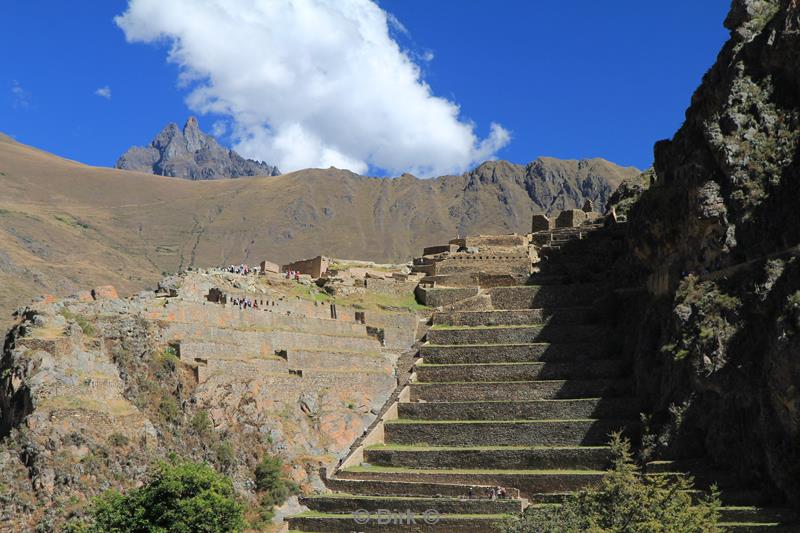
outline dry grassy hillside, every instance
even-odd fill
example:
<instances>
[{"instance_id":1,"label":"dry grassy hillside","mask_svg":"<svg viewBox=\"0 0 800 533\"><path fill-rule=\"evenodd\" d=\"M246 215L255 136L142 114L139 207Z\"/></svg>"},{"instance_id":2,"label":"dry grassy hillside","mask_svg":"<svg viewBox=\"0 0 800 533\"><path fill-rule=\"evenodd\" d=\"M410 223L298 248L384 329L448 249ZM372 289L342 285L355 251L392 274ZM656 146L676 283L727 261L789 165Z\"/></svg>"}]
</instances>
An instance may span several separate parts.
<instances>
[{"instance_id":1,"label":"dry grassy hillside","mask_svg":"<svg viewBox=\"0 0 800 533\"><path fill-rule=\"evenodd\" d=\"M465 175L423 180L408 175L395 179L368 178L337 169L312 169L279 176L196 182L74 163L0 136L0 313L7 318L9 310L37 295L47 293L64 294L107 282L127 293L155 284L161 273L188 267L244 262L255 263L266 257L278 262L321 254L386 261L408 260L425 245L436 244L464 233L527 231L532 211L573 205L587 197L603 198L625 177L635 174L636 169L622 168L602 160L576 162L540 159L526 167L503 162L490 162ZM543 167L551 174L538 177ZM541 196L546 202L533 202Z\"/></svg>"}]
</instances>

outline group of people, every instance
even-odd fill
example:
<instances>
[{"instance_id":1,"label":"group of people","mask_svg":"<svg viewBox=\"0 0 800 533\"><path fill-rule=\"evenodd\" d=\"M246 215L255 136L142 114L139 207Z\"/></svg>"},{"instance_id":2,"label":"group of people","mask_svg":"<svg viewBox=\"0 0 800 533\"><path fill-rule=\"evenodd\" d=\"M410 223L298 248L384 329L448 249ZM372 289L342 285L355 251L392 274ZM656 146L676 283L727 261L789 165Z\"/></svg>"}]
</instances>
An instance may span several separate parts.
<instances>
[{"instance_id":1,"label":"group of people","mask_svg":"<svg viewBox=\"0 0 800 533\"><path fill-rule=\"evenodd\" d=\"M246 264L242 264L238 265L231 265L226 269L228 273L243 274L257 273L259 267L250 267Z\"/></svg>"},{"instance_id":2,"label":"group of people","mask_svg":"<svg viewBox=\"0 0 800 533\"><path fill-rule=\"evenodd\" d=\"M239 309L249 309L247 308L258 309L259 307L257 300L252 300L248 298L234 298L231 300L233 307L239 307Z\"/></svg>"},{"instance_id":3,"label":"group of people","mask_svg":"<svg viewBox=\"0 0 800 533\"><path fill-rule=\"evenodd\" d=\"M299 281L300 277L300 273L301 272L297 271L290 270L285 272L286 278L287 279L294 279L295 281Z\"/></svg>"},{"instance_id":4,"label":"group of people","mask_svg":"<svg viewBox=\"0 0 800 533\"><path fill-rule=\"evenodd\" d=\"M501 499L505 499L508 497L506 489L500 486L495 487L491 487L486 490L486 496L492 500ZM475 498L474 487L470 486L468 494L469 500Z\"/></svg>"}]
</instances>

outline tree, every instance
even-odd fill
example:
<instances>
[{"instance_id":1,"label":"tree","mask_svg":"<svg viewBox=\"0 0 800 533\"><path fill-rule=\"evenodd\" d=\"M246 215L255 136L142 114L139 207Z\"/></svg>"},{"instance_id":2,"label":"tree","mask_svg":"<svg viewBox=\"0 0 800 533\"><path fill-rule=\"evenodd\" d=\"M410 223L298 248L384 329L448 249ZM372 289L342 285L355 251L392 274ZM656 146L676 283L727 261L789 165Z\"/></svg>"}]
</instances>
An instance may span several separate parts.
<instances>
[{"instance_id":1,"label":"tree","mask_svg":"<svg viewBox=\"0 0 800 533\"><path fill-rule=\"evenodd\" d=\"M229 478L219 474L206 464L175 460L171 463L160 463L151 470L149 483L123 494L116 491L108 491L96 499L92 507L93 523L88 531L96 533L235 533L244 530L243 507L235 500L232 483Z\"/></svg>"},{"instance_id":2,"label":"tree","mask_svg":"<svg viewBox=\"0 0 800 533\"><path fill-rule=\"evenodd\" d=\"M260 494L261 516L264 521L271 519L273 506L282 504L292 494L297 492L298 488L294 482L284 476L283 471L283 464L279 457L267 455L265 455L262 460L257 466L255 470L255 479L256 489Z\"/></svg>"},{"instance_id":3,"label":"tree","mask_svg":"<svg viewBox=\"0 0 800 533\"><path fill-rule=\"evenodd\" d=\"M512 520L504 525L503 533L717 533L721 531L717 524L719 517L719 500L715 489L712 494L695 504L689 492L692 486L692 480L686 477L644 476L632 460L629 442L617 434L613 434L611 444L614 460L612 469L608 471L597 488L588 489L569 496L561 506L543 509L539 507L529 507L521 518Z\"/></svg>"}]
</instances>

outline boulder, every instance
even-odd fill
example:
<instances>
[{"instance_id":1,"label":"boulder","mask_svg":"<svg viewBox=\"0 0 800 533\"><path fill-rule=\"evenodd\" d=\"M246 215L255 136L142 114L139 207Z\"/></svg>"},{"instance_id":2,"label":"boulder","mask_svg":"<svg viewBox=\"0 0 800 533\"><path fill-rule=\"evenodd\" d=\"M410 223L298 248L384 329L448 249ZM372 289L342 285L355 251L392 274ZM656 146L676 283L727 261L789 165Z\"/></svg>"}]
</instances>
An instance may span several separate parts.
<instances>
[{"instance_id":1,"label":"boulder","mask_svg":"<svg viewBox=\"0 0 800 533\"><path fill-rule=\"evenodd\" d=\"M103 286L99 286L92 289L91 294L94 300L105 300L118 299L119 297L117 292L114 286L108 285Z\"/></svg>"}]
</instances>

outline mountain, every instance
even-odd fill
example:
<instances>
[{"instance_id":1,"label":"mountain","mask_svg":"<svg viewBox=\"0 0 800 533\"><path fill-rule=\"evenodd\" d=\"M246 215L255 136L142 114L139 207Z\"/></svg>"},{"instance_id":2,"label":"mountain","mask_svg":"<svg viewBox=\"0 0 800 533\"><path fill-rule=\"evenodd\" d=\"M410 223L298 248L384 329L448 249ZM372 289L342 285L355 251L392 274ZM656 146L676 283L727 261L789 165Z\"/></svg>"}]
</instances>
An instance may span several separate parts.
<instances>
[{"instance_id":1,"label":"mountain","mask_svg":"<svg viewBox=\"0 0 800 533\"><path fill-rule=\"evenodd\" d=\"M112 284L126 294L154 284L162 274L189 267L260 262L264 257L280 263L322 254L379 261L408 261L426 245L436 245L460 234L529 232L531 214L548 206L555 208L580 206L588 197L599 206L623 176L635 175L637 170L618 167L602 160L566 161L542 158L524 167L501 161L487 162L466 175L423 180L407 175L394 179L365 177L339 169L310 169L278 176L199 181L181 180L128 171L93 167L66 160L5 138L0 140L0 308L6 317L12 307L27 302L30 297L46 293L67 294L95 285Z\"/></svg>"},{"instance_id":2,"label":"mountain","mask_svg":"<svg viewBox=\"0 0 800 533\"><path fill-rule=\"evenodd\" d=\"M794 0L734 0L725 24L731 36L693 96L684 123L672 138L655 144L654 174L627 190L632 197L641 196L629 211L627 234L632 254L622 262L638 280L626 280L627 286L648 287L641 301L628 305L630 316L618 317L620 346L628 347L633 365L639 394L657 408L647 429L653 451L664 457L704 457L703 465L727 465L751 487L760 487L793 509L800 506L800 281L800 51L800 4Z\"/></svg>"},{"instance_id":3,"label":"mountain","mask_svg":"<svg viewBox=\"0 0 800 533\"><path fill-rule=\"evenodd\" d=\"M220 145L213 136L203 133L195 117L190 117L181 131L175 123L168 124L147 147L132 147L117 160L116 168L195 180L202 180L250 176L272 176L280 174L278 168L263 162L243 158L239 154Z\"/></svg>"}]
</instances>

